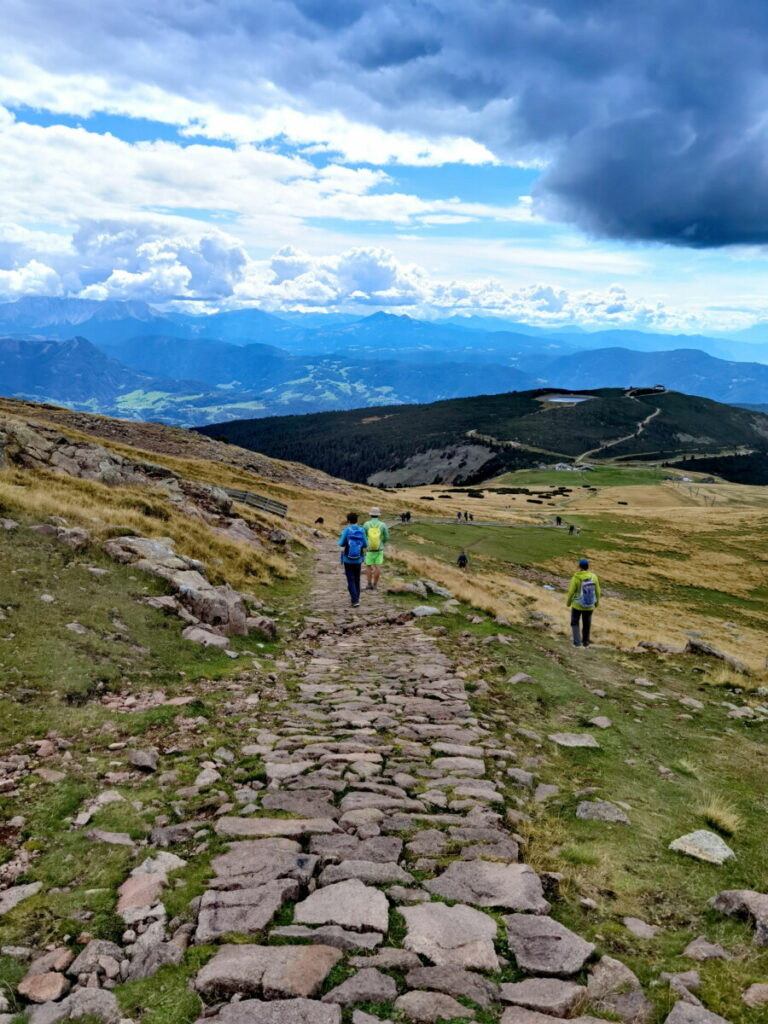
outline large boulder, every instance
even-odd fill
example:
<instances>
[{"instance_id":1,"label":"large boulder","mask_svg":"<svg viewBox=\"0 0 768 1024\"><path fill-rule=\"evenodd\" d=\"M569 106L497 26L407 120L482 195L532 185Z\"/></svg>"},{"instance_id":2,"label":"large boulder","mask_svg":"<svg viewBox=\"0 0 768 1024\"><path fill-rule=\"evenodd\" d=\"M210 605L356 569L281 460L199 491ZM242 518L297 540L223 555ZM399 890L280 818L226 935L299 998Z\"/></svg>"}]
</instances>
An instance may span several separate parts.
<instances>
[{"instance_id":1,"label":"large boulder","mask_svg":"<svg viewBox=\"0 0 768 1024\"><path fill-rule=\"evenodd\" d=\"M248 631L247 619L248 615L246 606L241 594L228 585L212 586L207 584L203 587L195 587L183 585L179 590L179 599L198 620L208 624L224 635L246 635Z\"/></svg>"}]
</instances>

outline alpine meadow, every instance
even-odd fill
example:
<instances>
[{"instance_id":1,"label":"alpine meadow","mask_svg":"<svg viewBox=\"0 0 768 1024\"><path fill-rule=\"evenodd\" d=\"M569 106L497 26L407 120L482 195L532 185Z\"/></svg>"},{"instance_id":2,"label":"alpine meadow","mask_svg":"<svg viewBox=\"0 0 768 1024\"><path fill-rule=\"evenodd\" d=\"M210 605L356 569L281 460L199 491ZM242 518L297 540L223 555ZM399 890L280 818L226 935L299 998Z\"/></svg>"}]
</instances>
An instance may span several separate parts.
<instances>
[{"instance_id":1,"label":"alpine meadow","mask_svg":"<svg viewBox=\"0 0 768 1024\"><path fill-rule=\"evenodd\" d=\"M768 316L766 304L768 7L750 2L495 0L481 4L419 0L175 0L98 5L81 0L5 0L0 96L0 1024L764 1024L768 1019Z\"/></svg>"}]
</instances>

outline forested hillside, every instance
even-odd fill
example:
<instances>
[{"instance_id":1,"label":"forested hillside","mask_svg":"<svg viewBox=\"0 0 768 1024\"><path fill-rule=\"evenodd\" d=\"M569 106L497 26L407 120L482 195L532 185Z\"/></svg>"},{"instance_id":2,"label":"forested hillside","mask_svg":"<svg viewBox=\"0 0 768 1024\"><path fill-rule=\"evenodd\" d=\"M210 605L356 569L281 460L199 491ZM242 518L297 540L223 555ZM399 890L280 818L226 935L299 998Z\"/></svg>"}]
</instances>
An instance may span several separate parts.
<instances>
[{"instance_id":1,"label":"forested hillside","mask_svg":"<svg viewBox=\"0 0 768 1024\"><path fill-rule=\"evenodd\" d=\"M676 393L647 394L631 398L618 388L579 393L588 399L571 405L545 401L547 395L565 394L543 389L453 400L421 405L379 407L336 413L243 420L201 428L201 432L274 457L300 461L351 481L367 482L376 472L397 470L416 454L435 452L434 464L425 464L423 483L436 481L446 451L460 445L485 444L491 452L480 476L468 474L460 479L470 483L505 469L521 468L557 458L568 459L589 453L591 459L610 457L670 457L695 453L706 454L739 447L768 451L768 416L704 399ZM450 478L456 482L454 457Z\"/></svg>"}]
</instances>

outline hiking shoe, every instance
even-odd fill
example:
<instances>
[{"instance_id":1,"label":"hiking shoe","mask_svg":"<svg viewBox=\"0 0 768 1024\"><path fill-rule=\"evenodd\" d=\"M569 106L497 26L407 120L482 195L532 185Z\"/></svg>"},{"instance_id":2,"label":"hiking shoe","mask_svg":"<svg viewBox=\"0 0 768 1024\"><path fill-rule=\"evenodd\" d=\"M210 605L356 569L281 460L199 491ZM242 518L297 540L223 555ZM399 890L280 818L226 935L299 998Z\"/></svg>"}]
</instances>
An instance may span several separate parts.
<instances>
[{"instance_id":1,"label":"hiking shoe","mask_svg":"<svg viewBox=\"0 0 768 1024\"><path fill-rule=\"evenodd\" d=\"M360 607L360 603L359 601L357 602L353 602L351 606L353 607L351 608L356 608Z\"/></svg>"},{"instance_id":2,"label":"hiking shoe","mask_svg":"<svg viewBox=\"0 0 768 1024\"><path fill-rule=\"evenodd\" d=\"M578 642L574 641L573 644L574 647L578 647L576 648L583 646Z\"/></svg>"},{"instance_id":3,"label":"hiking shoe","mask_svg":"<svg viewBox=\"0 0 768 1024\"><path fill-rule=\"evenodd\" d=\"M367 583L366 590L368 590L369 591L375 589L374 586L374 585L369 583L368 585Z\"/></svg>"}]
</instances>

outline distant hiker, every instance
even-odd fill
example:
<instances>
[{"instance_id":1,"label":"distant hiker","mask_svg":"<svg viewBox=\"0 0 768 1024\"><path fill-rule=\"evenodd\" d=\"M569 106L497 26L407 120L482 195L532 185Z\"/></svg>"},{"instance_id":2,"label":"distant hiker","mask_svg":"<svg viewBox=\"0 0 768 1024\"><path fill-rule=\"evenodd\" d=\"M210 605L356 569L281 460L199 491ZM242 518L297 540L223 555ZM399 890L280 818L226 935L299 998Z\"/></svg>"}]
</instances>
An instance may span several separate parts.
<instances>
[{"instance_id":1,"label":"distant hiker","mask_svg":"<svg viewBox=\"0 0 768 1024\"><path fill-rule=\"evenodd\" d=\"M462 570L466 570L468 566L468 557L463 550L459 555L457 559L457 566Z\"/></svg>"},{"instance_id":2,"label":"distant hiker","mask_svg":"<svg viewBox=\"0 0 768 1024\"><path fill-rule=\"evenodd\" d=\"M464 518L465 522L468 522L469 520L469 516L467 511L465 511L464 514Z\"/></svg>"},{"instance_id":3,"label":"distant hiker","mask_svg":"<svg viewBox=\"0 0 768 1024\"><path fill-rule=\"evenodd\" d=\"M358 515L350 512L347 516L347 525L342 532L338 544L342 549L340 559L345 571L346 579L352 607L358 607L360 603L361 571L365 556L367 545L366 535L364 529L358 525Z\"/></svg>"},{"instance_id":4,"label":"distant hiker","mask_svg":"<svg viewBox=\"0 0 768 1024\"><path fill-rule=\"evenodd\" d=\"M470 511L469 516L469 521L472 522L474 521L474 517L472 513Z\"/></svg>"},{"instance_id":5,"label":"distant hiker","mask_svg":"<svg viewBox=\"0 0 768 1024\"><path fill-rule=\"evenodd\" d=\"M405 511L400 513L400 518L401 524L405 524L406 520L406 515Z\"/></svg>"},{"instance_id":6,"label":"distant hiker","mask_svg":"<svg viewBox=\"0 0 768 1024\"><path fill-rule=\"evenodd\" d=\"M456 517L457 515L457 522L460 522L462 517L462 515L461 511L457 511Z\"/></svg>"},{"instance_id":7,"label":"distant hiker","mask_svg":"<svg viewBox=\"0 0 768 1024\"><path fill-rule=\"evenodd\" d=\"M598 578L595 573L589 571L589 562L585 557L579 560L579 569L572 577L567 595L566 606L571 608L571 622L573 645L577 647L581 646L588 647L590 643L591 621L593 611L598 607L600 599L600 586Z\"/></svg>"},{"instance_id":8,"label":"distant hiker","mask_svg":"<svg viewBox=\"0 0 768 1024\"><path fill-rule=\"evenodd\" d=\"M318 517L315 521L315 525L323 525L324 523L324 518L322 517Z\"/></svg>"},{"instance_id":9,"label":"distant hiker","mask_svg":"<svg viewBox=\"0 0 768 1024\"><path fill-rule=\"evenodd\" d=\"M575 529L573 524L569 524L568 530L569 536L574 534L574 529Z\"/></svg>"},{"instance_id":10,"label":"distant hiker","mask_svg":"<svg viewBox=\"0 0 768 1024\"><path fill-rule=\"evenodd\" d=\"M556 528L557 527L561 527L562 525L562 517L558 514L555 519Z\"/></svg>"},{"instance_id":11,"label":"distant hiker","mask_svg":"<svg viewBox=\"0 0 768 1024\"><path fill-rule=\"evenodd\" d=\"M412 512L408 511L405 514L407 523L410 523L411 519L411 513Z\"/></svg>"},{"instance_id":12,"label":"distant hiker","mask_svg":"<svg viewBox=\"0 0 768 1024\"><path fill-rule=\"evenodd\" d=\"M362 526L365 532L367 549L365 555L365 559L367 583L367 589L376 590L381 574L381 566L384 560L384 546L389 540L388 526L379 518L380 512L379 508L371 508L370 513L371 518Z\"/></svg>"}]
</instances>

